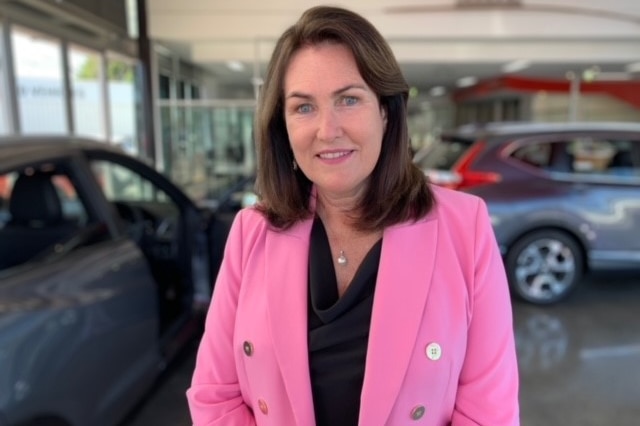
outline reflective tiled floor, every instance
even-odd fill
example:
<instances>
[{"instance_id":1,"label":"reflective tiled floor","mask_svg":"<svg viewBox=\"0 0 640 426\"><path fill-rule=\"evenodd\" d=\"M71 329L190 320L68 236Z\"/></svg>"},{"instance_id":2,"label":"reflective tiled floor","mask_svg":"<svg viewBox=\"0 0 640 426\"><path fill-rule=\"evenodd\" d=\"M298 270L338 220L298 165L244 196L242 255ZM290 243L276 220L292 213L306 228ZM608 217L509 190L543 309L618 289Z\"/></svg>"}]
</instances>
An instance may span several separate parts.
<instances>
[{"instance_id":1,"label":"reflective tiled floor","mask_svg":"<svg viewBox=\"0 0 640 426\"><path fill-rule=\"evenodd\" d=\"M631 274L602 274L585 282L582 288L568 300L558 305L547 307L536 307L514 301L514 314L521 380L521 420L523 426L609 426L640 426L640 276ZM189 381L194 362L195 343L168 373L147 400L122 426L186 426L190 424L184 393Z\"/></svg>"},{"instance_id":2,"label":"reflective tiled floor","mask_svg":"<svg viewBox=\"0 0 640 426\"><path fill-rule=\"evenodd\" d=\"M521 385L521 417L523 425L578 425L582 426L629 425L640 425L640 276L604 274L591 281L570 299L557 306L540 308L516 303L514 307Z\"/></svg>"},{"instance_id":3,"label":"reflective tiled floor","mask_svg":"<svg viewBox=\"0 0 640 426\"><path fill-rule=\"evenodd\" d=\"M195 341L178 358L175 364L168 369L155 388L142 403L120 426L192 426L184 393L189 385L195 361L195 355L197 348Z\"/></svg>"}]
</instances>

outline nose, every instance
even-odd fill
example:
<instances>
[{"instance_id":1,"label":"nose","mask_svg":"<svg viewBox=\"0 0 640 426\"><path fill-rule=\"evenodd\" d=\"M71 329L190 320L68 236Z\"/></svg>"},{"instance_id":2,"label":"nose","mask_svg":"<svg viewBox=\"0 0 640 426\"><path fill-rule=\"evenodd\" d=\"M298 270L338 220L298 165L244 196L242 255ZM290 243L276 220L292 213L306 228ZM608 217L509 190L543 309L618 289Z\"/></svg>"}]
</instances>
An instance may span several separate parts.
<instances>
[{"instance_id":1,"label":"nose","mask_svg":"<svg viewBox=\"0 0 640 426\"><path fill-rule=\"evenodd\" d=\"M338 112L331 108L323 109L318 116L317 131L317 137L319 140L331 142L340 136L342 132L342 124Z\"/></svg>"}]
</instances>

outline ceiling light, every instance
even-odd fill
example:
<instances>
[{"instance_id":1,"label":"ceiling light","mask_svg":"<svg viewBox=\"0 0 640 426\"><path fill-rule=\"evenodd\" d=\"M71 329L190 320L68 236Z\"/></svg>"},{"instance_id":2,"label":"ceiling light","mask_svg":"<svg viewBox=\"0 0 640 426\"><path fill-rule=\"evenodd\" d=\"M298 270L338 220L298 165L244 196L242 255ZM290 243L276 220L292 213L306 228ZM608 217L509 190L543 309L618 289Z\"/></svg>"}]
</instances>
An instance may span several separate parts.
<instances>
[{"instance_id":1,"label":"ceiling light","mask_svg":"<svg viewBox=\"0 0 640 426\"><path fill-rule=\"evenodd\" d=\"M243 63L239 61L233 60L226 62L227 67L233 71L238 72L243 71L245 67Z\"/></svg>"},{"instance_id":2,"label":"ceiling light","mask_svg":"<svg viewBox=\"0 0 640 426\"><path fill-rule=\"evenodd\" d=\"M435 86L430 89L429 94L434 97L436 97L443 96L446 92L446 91L445 87L441 86Z\"/></svg>"},{"instance_id":3,"label":"ceiling light","mask_svg":"<svg viewBox=\"0 0 640 426\"><path fill-rule=\"evenodd\" d=\"M582 71L582 79L587 82L596 80L602 72L598 66L593 66Z\"/></svg>"},{"instance_id":4,"label":"ceiling light","mask_svg":"<svg viewBox=\"0 0 640 426\"><path fill-rule=\"evenodd\" d=\"M471 76L466 76L468 77L463 77L457 80L456 85L461 88L467 87L475 85L478 81L477 77Z\"/></svg>"},{"instance_id":5,"label":"ceiling light","mask_svg":"<svg viewBox=\"0 0 640 426\"><path fill-rule=\"evenodd\" d=\"M522 59L520 60L516 60L508 63L502 66L502 71L505 73L513 73L524 70L525 69L530 67L532 63L528 60Z\"/></svg>"}]
</instances>

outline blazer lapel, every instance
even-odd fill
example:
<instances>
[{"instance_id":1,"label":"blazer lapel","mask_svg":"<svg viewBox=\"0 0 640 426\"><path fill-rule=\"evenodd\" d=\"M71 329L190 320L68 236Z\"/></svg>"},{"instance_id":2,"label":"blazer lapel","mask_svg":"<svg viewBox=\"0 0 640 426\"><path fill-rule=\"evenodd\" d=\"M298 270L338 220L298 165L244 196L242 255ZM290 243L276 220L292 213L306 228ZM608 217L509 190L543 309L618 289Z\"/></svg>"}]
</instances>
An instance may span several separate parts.
<instances>
[{"instance_id":1,"label":"blazer lapel","mask_svg":"<svg viewBox=\"0 0 640 426\"><path fill-rule=\"evenodd\" d=\"M383 235L383 242L373 307L361 403L359 425L382 425L386 423L401 387L414 347L426 304L435 260L435 249L437 245L437 223L432 215L414 224L405 224L392 227L386 230Z\"/></svg>"},{"instance_id":2,"label":"blazer lapel","mask_svg":"<svg viewBox=\"0 0 640 426\"><path fill-rule=\"evenodd\" d=\"M309 238L312 221L306 220L283 232L269 231L266 242L266 278L269 321L274 350L279 365L290 404L298 425L311 425L315 423L308 363L307 296Z\"/></svg>"}]
</instances>

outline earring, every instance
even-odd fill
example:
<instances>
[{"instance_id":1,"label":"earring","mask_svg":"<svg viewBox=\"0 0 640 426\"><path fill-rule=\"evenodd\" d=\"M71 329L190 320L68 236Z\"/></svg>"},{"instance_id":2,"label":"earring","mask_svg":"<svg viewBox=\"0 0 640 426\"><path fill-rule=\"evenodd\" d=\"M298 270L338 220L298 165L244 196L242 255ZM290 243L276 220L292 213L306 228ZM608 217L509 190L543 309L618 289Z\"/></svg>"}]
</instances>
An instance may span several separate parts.
<instances>
[{"instance_id":1,"label":"earring","mask_svg":"<svg viewBox=\"0 0 640 426\"><path fill-rule=\"evenodd\" d=\"M295 160L293 160L293 169L294 171L298 170L298 166Z\"/></svg>"}]
</instances>

